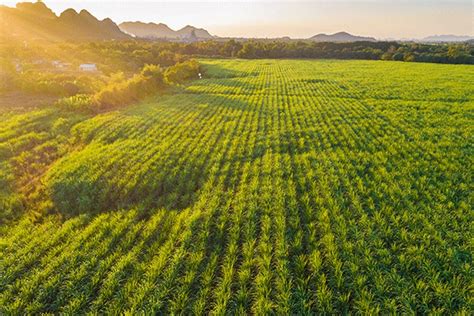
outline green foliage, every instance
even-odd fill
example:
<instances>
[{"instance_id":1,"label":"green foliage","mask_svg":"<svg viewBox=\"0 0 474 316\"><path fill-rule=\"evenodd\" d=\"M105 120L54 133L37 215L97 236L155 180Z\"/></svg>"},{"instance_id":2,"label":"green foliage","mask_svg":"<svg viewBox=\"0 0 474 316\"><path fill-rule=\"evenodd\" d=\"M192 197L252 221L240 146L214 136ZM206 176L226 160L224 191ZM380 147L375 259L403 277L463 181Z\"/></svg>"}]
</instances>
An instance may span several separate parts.
<instances>
[{"instance_id":1,"label":"green foliage","mask_svg":"<svg viewBox=\"0 0 474 316\"><path fill-rule=\"evenodd\" d=\"M251 60L201 60L207 74L204 79L192 81L177 93L91 117L60 113L55 109L19 114L0 114L0 200L7 209L0 216L10 216L19 197L29 215L38 209L32 198L56 215L32 221L24 219L2 226L0 248L0 314L219 314L294 315L329 314L473 314L472 287L472 208L474 79L471 66L369 61ZM151 66L136 76L153 78L161 71ZM44 189L28 196L31 180Z\"/></svg>"},{"instance_id":2,"label":"green foliage","mask_svg":"<svg viewBox=\"0 0 474 316\"><path fill-rule=\"evenodd\" d=\"M17 84L21 90L36 93L42 93L61 96L68 96L73 95L79 92L79 87L74 83L75 79L74 76L69 75L48 73L32 71L27 71L20 74L17 80Z\"/></svg>"},{"instance_id":3,"label":"green foliage","mask_svg":"<svg viewBox=\"0 0 474 316\"><path fill-rule=\"evenodd\" d=\"M0 74L2 79L0 91L15 91L20 90L25 92L43 94L66 97L78 94L86 94L93 93L103 85L104 78L97 76L91 76L69 73L61 73L36 70L30 70L22 71L10 70L8 73Z\"/></svg>"},{"instance_id":4,"label":"green foliage","mask_svg":"<svg viewBox=\"0 0 474 316\"><path fill-rule=\"evenodd\" d=\"M158 56L158 64L164 67L168 67L173 65L177 62L175 60L176 56L175 53L174 53L169 50L163 50L165 51L161 51Z\"/></svg>"},{"instance_id":5,"label":"green foliage","mask_svg":"<svg viewBox=\"0 0 474 316\"><path fill-rule=\"evenodd\" d=\"M236 57L249 59L256 58L312 58L319 59L323 58L334 59L349 59L390 60L412 62L425 62L459 64L474 64L474 46L470 44L414 44L391 42L365 42L343 43L317 43L309 41L297 41L257 40L247 41L242 44L231 40L221 45L219 52L222 56L231 57ZM196 54L213 56L207 50L202 49L192 51Z\"/></svg>"},{"instance_id":6,"label":"green foliage","mask_svg":"<svg viewBox=\"0 0 474 316\"><path fill-rule=\"evenodd\" d=\"M200 71L200 67L199 63L195 60L189 60L187 61L178 63L166 69L165 74L165 79L167 83L172 84L181 84L189 80L198 78L198 74Z\"/></svg>"},{"instance_id":7,"label":"green foliage","mask_svg":"<svg viewBox=\"0 0 474 316\"><path fill-rule=\"evenodd\" d=\"M25 209L29 211L28 216L34 217L41 211L36 202L46 199L42 192L43 186L41 178L52 163L67 152L71 145L69 137L70 127L79 121L84 117L73 112L58 111L56 108L14 115L10 117L2 117L0 131L0 225L8 223L24 214Z\"/></svg>"},{"instance_id":8,"label":"green foliage","mask_svg":"<svg viewBox=\"0 0 474 316\"><path fill-rule=\"evenodd\" d=\"M90 95L80 94L69 97L66 97L59 100L55 103L55 106L61 109L83 112L89 112L94 111L95 105L94 101Z\"/></svg>"},{"instance_id":9,"label":"green foliage","mask_svg":"<svg viewBox=\"0 0 474 316\"><path fill-rule=\"evenodd\" d=\"M414 54L412 53L406 53L403 58L404 61L407 62L412 62L416 60L416 58Z\"/></svg>"},{"instance_id":10,"label":"green foliage","mask_svg":"<svg viewBox=\"0 0 474 316\"><path fill-rule=\"evenodd\" d=\"M11 60L6 58L0 57L0 92L2 92L10 90L13 88L16 76L17 76L15 66Z\"/></svg>"},{"instance_id":11,"label":"green foliage","mask_svg":"<svg viewBox=\"0 0 474 316\"><path fill-rule=\"evenodd\" d=\"M96 94L94 95L93 100L94 105L96 105L98 110L105 110L125 106L142 99L145 97L157 92L164 87L163 78L163 73L160 67L155 65L146 65L139 74L134 75L131 79L117 82L112 82Z\"/></svg>"}]
</instances>

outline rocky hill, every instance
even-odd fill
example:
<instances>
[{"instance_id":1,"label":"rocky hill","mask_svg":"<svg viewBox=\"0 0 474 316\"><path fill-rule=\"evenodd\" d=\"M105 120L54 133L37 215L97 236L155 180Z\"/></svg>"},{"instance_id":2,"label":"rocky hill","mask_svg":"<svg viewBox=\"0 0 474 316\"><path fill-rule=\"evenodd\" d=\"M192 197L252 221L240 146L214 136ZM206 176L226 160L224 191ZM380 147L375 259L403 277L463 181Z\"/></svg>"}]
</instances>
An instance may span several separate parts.
<instances>
[{"instance_id":1,"label":"rocky hill","mask_svg":"<svg viewBox=\"0 0 474 316\"><path fill-rule=\"evenodd\" d=\"M206 29L198 28L188 25L179 30L175 31L170 28L165 24L161 23L147 23L136 21L138 22L124 22L119 25L120 29L124 32L128 34L132 35L136 37L146 38L163 39L183 39L187 38L202 39L210 39L214 38Z\"/></svg>"},{"instance_id":2,"label":"rocky hill","mask_svg":"<svg viewBox=\"0 0 474 316\"><path fill-rule=\"evenodd\" d=\"M4 6L0 6L0 37L23 39L68 40L99 40L122 39L130 38L130 36L122 32L116 24L110 19L99 20L87 11L82 9L79 13L72 9L68 9L61 13L59 17L42 2L29 3L28 1L23 3L18 3L15 8Z\"/></svg>"},{"instance_id":3,"label":"rocky hill","mask_svg":"<svg viewBox=\"0 0 474 316\"><path fill-rule=\"evenodd\" d=\"M362 41L375 42L376 40L375 38L371 37L367 37L357 36L350 34L346 32L337 32L339 33L329 34L317 34L309 39L318 42L357 42Z\"/></svg>"}]
</instances>

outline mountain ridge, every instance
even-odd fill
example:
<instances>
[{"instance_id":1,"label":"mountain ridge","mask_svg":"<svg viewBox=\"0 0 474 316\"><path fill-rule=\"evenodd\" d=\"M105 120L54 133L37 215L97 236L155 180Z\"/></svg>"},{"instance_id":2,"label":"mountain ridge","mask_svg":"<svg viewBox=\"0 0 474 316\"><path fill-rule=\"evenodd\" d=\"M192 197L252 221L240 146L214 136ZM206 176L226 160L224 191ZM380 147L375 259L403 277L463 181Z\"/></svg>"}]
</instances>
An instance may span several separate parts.
<instances>
[{"instance_id":1,"label":"mountain ridge","mask_svg":"<svg viewBox=\"0 0 474 316\"><path fill-rule=\"evenodd\" d=\"M71 8L65 10L58 16L42 2L18 2L15 7L0 6L0 35L7 38L30 39L61 40L99 40L122 39L130 38L130 36L122 32L116 24L109 18L99 20L89 12L84 9L79 12Z\"/></svg>"},{"instance_id":2,"label":"mountain ridge","mask_svg":"<svg viewBox=\"0 0 474 316\"><path fill-rule=\"evenodd\" d=\"M188 25L178 30L174 30L169 27L163 23L157 23L149 22L149 23L138 21L127 21L119 24L119 28L124 32L128 34L134 35L136 37L146 38L167 39L179 39L186 38L207 39L211 39L216 37L211 35L208 31L202 28L197 28L193 26Z\"/></svg>"},{"instance_id":3,"label":"mountain ridge","mask_svg":"<svg viewBox=\"0 0 474 316\"><path fill-rule=\"evenodd\" d=\"M440 34L442 35L433 35L425 37L420 41L429 42L462 42L469 41L474 39L474 36L462 35L444 34Z\"/></svg>"},{"instance_id":4,"label":"mountain ridge","mask_svg":"<svg viewBox=\"0 0 474 316\"><path fill-rule=\"evenodd\" d=\"M366 41L373 42L377 41L375 38L371 37L356 36L346 32L343 31L332 34L329 34L321 33L313 36L308 39L313 41L320 42L351 42Z\"/></svg>"}]
</instances>

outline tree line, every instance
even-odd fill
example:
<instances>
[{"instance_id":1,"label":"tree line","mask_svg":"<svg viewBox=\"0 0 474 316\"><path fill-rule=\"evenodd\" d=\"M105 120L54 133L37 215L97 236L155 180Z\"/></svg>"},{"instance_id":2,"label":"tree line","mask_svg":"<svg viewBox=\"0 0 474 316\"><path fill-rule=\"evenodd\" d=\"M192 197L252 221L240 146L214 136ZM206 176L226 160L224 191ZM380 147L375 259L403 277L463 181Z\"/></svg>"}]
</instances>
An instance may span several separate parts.
<instances>
[{"instance_id":1,"label":"tree line","mask_svg":"<svg viewBox=\"0 0 474 316\"><path fill-rule=\"evenodd\" d=\"M456 64L474 64L474 45L470 43L436 44L389 42L367 42L335 43L329 42L323 43L308 41L262 40L252 40L242 41L232 39L225 41L219 40L201 41L189 43L163 42L137 40L131 41L97 42L82 44L83 49L103 51L105 57L110 60L110 53L126 55L139 63L157 63L165 66L183 60L186 56L203 57L238 58L251 59L270 58L344 59L385 60L412 62L422 62Z\"/></svg>"},{"instance_id":2,"label":"tree line","mask_svg":"<svg viewBox=\"0 0 474 316\"><path fill-rule=\"evenodd\" d=\"M209 41L180 45L178 51L183 54L245 58L298 58L321 59L351 59L384 60L415 62L447 63L452 64L474 64L474 45L466 43L458 44L429 44L413 43L383 42L323 43L304 41L262 41L254 40L242 42L231 40L225 42ZM175 44L168 44L175 47Z\"/></svg>"}]
</instances>

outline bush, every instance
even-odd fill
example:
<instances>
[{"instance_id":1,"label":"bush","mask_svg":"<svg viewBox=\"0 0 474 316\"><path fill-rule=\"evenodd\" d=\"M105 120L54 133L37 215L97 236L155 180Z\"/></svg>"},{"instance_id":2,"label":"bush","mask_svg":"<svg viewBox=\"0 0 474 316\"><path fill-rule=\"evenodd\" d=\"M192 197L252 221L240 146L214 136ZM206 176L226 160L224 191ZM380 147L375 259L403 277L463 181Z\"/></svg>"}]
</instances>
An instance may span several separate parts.
<instances>
[{"instance_id":1,"label":"bush","mask_svg":"<svg viewBox=\"0 0 474 316\"><path fill-rule=\"evenodd\" d=\"M394 54L392 58L395 61L403 61L404 55L403 53L399 52L398 52Z\"/></svg>"},{"instance_id":2,"label":"bush","mask_svg":"<svg viewBox=\"0 0 474 316\"><path fill-rule=\"evenodd\" d=\"M110 108L115 107L122 106L131 103L137 99L136 93L137 94L136 88L139 84L140 77L134 77L127 81L122 82L108 85L94 96L94 100L98 105L100 109Z\"/></svg>"},{"instance_id":3,"label":"bush","mask_svg":"<svg viewBox=\"0 0 474 316\"><path fill-rule=\"evenodd\" d=\"M91 97L92 96L82 94L78 94L78 95L67 97L61 99L56 102L56 106L62 109L78 111L85 112L90 112L94 107L94 102Z\"/></svg>"},{"instance_id":4,"label":"bush","mask_svg":"<svg viewBox=\"0 0 474 316\"><path fill-rule=\"evenodd\" d=\"M187 60L189 61L182 62L168 68L165 73L165 79L167 83L172 84L181 84L190 79L197 78L200 71L200 66L198 62L194 60Z\"/></svg>"},{"instance_id":5,"label":"bush","mask_svg":"<svg viewBox=\"0 0 474 316\"><path fill-rule=\"evenodd\" d=\"M145 65L138 74L129 79L125 79L122 73L114 74L108 84L96 93L91 96L81 94L71 97L63 98L56 103L58 107L71 110L76 110L88 112L97 112L129 105L155 93L165 87L165 82L174 84L178 84L192 78L197 78L200 68L198 63L193 60L189 60L175 65L167 69L165 76L162 70L158 65Z\"/></svg>"},{"instance_id":6,"label":"bush","mask_svg":"<svg viewBox=\"0 0 474 316\"><path fill-rule=\"evenodd\" d=\"M163 50L165 51L160 52L157 59L158 63L162 66L167 67L171 66L175 64L175 54L172 52L168 50Z\"/></svg>"},{"instance_id":7,"label":"bush","mask_svg":"<svg viewBox=\"0 0 474 316\"><path fill-rule=\"evenodd\" d=\"M97 105L99 110L101 110L128 105L154 93L164 86L163 81L163 73L160 67L156 65L146 65L139 74L134 75L131 79L120 82L112 82L96 94L93 98L94 103Z\"/></svg>"},{"instance_id":8,"label":"bush","mask_svg":"<svg viewBox=\"0 0 474 316\"><path fill-rule=\"evenodd\" d=\"M414 54L412 53L407 53L406 55L405 53L403 60L406 62L412 62L416 61L416 58Z\"/></svg>"},{"instance_id":9,"label":"bush","mask_svg":"<svg viewBox=\"0 0 474 316\"><path fill-rule=\"evenodd\" d=\"M145 78L146 78L148 83L150 84L152 88L158 88L162 86L164 82L164 77L162 69L159 66L155 65L145 65L142 69L140 75Z\"/></svg>"},{"instance_id":10,"label":"bush","mask_svg":"<svg viewBox=\"0 0 474 316\"><path fill-rule=\"evenodd\" d=\"M80 91L80 89L78 85L74 82L67 81L63 83L61 83L61 86L65 94L71 96L78 94Z\"/></svg>"},{"instance_id":11,"label":"bush","mask_svg":"<svg viewBox=\"0 0 474 316\"><path fill-rule=\"evenodd\" d=\"M387 52L383 54L382 53L381 59L384 60L388 60L386 61L392 60L393 56L393 54L388 52Z\"/></svg>"},{"instance_id":12,"label":"bush","mask_svg":"<svg viewBox=\"0 0 474 316\"><path fill-rule=\"evenodd\" d=\"M16 80L19 88L24 91L35 93L41 93L64 97L71 96L78 94L87 94L96 92L103 84L103 79L96 76L84 76L86 75L79 76L71 74L55 73L31 71L27 71L18 75Z\"/></svg>"}]
</instances>

